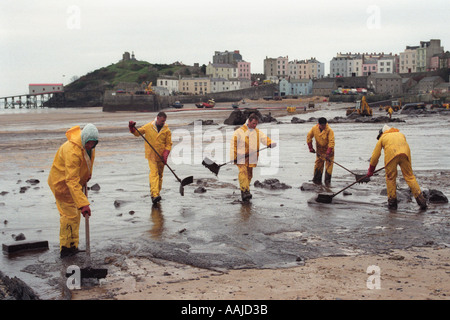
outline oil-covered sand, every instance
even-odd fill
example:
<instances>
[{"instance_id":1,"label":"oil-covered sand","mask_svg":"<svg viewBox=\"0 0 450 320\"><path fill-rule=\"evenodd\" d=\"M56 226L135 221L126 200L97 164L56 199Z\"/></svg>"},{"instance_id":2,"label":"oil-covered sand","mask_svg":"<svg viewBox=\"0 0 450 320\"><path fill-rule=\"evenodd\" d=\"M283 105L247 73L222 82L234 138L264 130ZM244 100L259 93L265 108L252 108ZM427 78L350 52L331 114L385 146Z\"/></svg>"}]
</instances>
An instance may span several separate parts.
<instances>
[{"instance_id":1,"label":"oil-covered sand","mask_svg":"<svg viewBox=\"0 0 450 320\"><path fill-rule=\"evenodd\" d=\"M23 233L27 240L49 240L49 250L0 257L1 269L6 275L22 279L43 299L394 299L447 299L450 293L449 274L449 203L430 203L428 210L422 212L411 197L399 169L398 186L399 207L395 212L387 210L384 171L373 177L368 184L357 184L336 196L329 205L315 202L318 193L339 191L356 180L352 174L335 165L330 189L311 185L315 156L307 151L306 134L315 122L308 121L312 117L345 117L346 104L317 103L315 109L303 113L303 104L299 103L297 114L288 114L284 107L295 102L282 101L276 104L250 101L245 107L283 107L278 109L259 109L262 114L270 113L278 121L258 125L279 145L274 149L262 151L252 182L253 198L249 204L241 204L236 167L230 163L222 167L217 177L200 163L206 156L221 164L228 161L228 138L236 127L222 124L232 111L231 105L219 104L216 110L199 110L192 105L180 110L168 109L168 123L173 133L174 147L168 162L179 178L194 176L194 183L184 188L184 196L180 195L178 182L169 170L165 169L161 204L152 207L149 195L148 165L144 155L144 140L128 133L128 121L133 120L142 125L152 120L156 114L127 112L105 113L99 108L56 110L3 110L0 119L0 241L11 244L14 235ZM90 230L92 265L109 269L106 280L83 282L81 290L68 290L64 274L69 265L85 265L85 253L66 260L59 259L59 214L46 181L56 150L65 140L64 132L73 125L83 125L90 122L98 126L100 136L90 187L96 184L101 188L89 192L92 212ZM444 112L422 115L394 115L400 122L390 123L406 135L411 148L413 169L422 190L436 189L449 196L449 115ZM378 131L384 123L345 122L330 124L336 135L336 162L357 173L366 173ZM379 267L382 282L379 289L368 289L367 282L371 265ZM274 189L255 187L254 183L275 178L289 188ZM84 249L84 221L80 224L80 248ZM193 121L213 119L214 125L201 125ZM302 123L290 123L293 116L307 121ZM384 112L374 109L374 116L385 116Z\"/></svg>"}]
</instances>

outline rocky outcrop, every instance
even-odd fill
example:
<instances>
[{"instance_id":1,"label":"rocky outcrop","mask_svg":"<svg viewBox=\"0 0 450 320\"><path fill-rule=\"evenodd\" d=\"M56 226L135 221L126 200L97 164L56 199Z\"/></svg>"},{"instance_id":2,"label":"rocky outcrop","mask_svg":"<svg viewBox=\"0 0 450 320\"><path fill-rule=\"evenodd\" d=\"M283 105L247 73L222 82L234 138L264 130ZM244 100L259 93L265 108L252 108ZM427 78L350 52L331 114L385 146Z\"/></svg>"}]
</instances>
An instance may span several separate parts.
<instances>
[{"instance_id":1,"label":"rocky outcrop","mask_svg":"<svg viewBox=\"0 0 450 320\"><path fill-rule=\"evenodd\" d=\"M270 112L266 115L262 115L260 111L256 109L249 109L247 108L242 110L238 109L234 110L224 122L224 124L231 125L243 125L251 114L254 113L259 117L261 123L262 122L274 122L278 121L276 119L272 117Z\"/></svg>"}]
</instances>

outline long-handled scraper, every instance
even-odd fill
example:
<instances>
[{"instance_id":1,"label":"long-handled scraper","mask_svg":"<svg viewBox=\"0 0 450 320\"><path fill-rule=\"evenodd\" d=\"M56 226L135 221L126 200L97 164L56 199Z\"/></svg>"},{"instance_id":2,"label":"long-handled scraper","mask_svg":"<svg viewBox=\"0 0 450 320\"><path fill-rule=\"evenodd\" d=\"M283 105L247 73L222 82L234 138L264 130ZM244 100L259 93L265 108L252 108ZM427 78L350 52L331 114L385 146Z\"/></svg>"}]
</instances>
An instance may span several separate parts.
<instances>
[{"instance_id":1,"label":"long-handled scraper","mask_svg":"<svg viewBox=\"0 0 450 320\"><path fill-rule=\"evenodd\" d=\"M317 198L316 197L316 202L325 203L331 203L333 198L340 193L357 183L363 182L361 181L366 178L367 178L367 174L366 176L364 176L354 182L341 190L335 193L331 194L319 194ZM384 169L384 167L383 167L373 172L376 173Z\"/></svg>"},{"instance_id":2,"label":"long-handled scraper","mask_svg":"<svg viewBox=\"0 0 450 320\"><path fill-rule=\"evenodd\" d=\"M202 165L209 169L209 170L217 176L221 167L225 165L230 164L234 162L234 160L221 164L220 165L216 163L207 157L206 156L202 162ZM261 148L259 151L261 151L268 148L269 147L263 147L265 148ZM242 158L250 156L249 155L249 154L245 154ZM258 151L254 151L255 152L249 153L252 154Z\"/></svg>"},{"instance_id":3,"label":"long-handled scraper","mask_svg":"<svg viewBox=\"0 0 450 320\"><path fill-rule=\"evenodd\" d=\"M90 238L89 219L89 215L85 214L85 227L86 249L86 256L85 267L80 269L80 275L81 279L94 278L100 279L106 277L109 269L103 268L94 268L91 266L90 243ZM84 186L83 189L86 196L87 196L87 186ZM67 278L72 275L71 273L66 273Z\"/></svg>"},{"instance_id":4,"label":"long-handled scraper","mask_svg":"<svg viewBox=\"0 0 450 320\"><path fill-rule=\"evenodd\" d=\"M193 176L191 176L187 177L182 180L178 177L172 169L164 160L164 159L156 150L144 136L137 128L135 128L138 132L140 135L153 150L161 159L167 167L168 167L180 184L180 188L179 190L181 195L184 196L184 186L193 183Z\"/></svg>"},{"instance_id":5,"label":"long-handled scraper","mask_svg":"<svg viewBox=\"0 0 450 320\"><path fill-rule=\"evenodd\" d=\"M330 160L330 161L344 169L354 175L356 180L360 182L358 183L367 183L370 181L370 177L366 177L368 176L366 175L357 174L348 169L336 162L332 160ZM322 154L316 153L318 156L322 158L324 156L320 155ZM362 179L363 178L365 179Z\"/></svg>"}]
</instances>

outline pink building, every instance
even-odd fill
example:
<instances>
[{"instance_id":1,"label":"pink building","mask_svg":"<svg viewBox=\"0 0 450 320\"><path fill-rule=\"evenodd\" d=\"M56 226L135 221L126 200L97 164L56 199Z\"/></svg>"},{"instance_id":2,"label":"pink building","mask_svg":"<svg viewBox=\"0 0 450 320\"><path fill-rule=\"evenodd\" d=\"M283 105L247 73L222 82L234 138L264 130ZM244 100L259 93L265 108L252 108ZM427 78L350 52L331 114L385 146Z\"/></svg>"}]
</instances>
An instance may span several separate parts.
<instances>
[{"instance_id":1,"label":"pink building","mask_svg":"<svg viewBox=\"0 0 450 320\"><path fill-rule=\"evenodd\" d=\"M377 73L377 61L375 60L366 60L362 65L363 76L367 76L374 73Z\"/></svg>"},{"instance_id":2,"label":"pink building","mask_svg":"<svg viewBox=\"0 0 450 320\"><path fill-rule=\"evenodd\" d=\"M246 79L251 80L251 62L239 61L237 63L238 74L238 78L241 79Z\"/></svg>"},{"instance_id":3,"label":"pink building","mask_svg":"<svg viewBox=\"0 0 450 320\"><path fill-rule=\"evenodd\" d=\"M439 59L440 61L439 55L434 55L430 60L430 64L429 71L434 71L438 69L439 69Z\"/></svg>"}]
</instances>

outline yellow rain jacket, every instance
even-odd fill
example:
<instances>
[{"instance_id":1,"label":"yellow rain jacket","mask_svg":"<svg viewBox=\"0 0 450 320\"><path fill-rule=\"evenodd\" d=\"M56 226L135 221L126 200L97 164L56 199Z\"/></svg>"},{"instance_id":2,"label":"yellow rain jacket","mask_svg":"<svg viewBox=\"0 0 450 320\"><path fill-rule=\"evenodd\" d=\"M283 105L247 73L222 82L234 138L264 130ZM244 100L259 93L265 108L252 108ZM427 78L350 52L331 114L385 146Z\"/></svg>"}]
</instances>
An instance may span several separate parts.
<instances>
[{"instance_id":1,"label":"yellow rain jacket","mask_svg":"<svg viewBox=\"0 0 450 320\"><path fill-rule=\"evenodd\" d=\"M79 126L74 126L66 132L67 141L59 148L56 154L49 174L48 181L49 186L57 200L64 202L74 202L78 209L90 204L82 189L92 175L92 171L95 154L95 148L91 152L90 158L82 145L81 138L81 130Z\"/></svg>"},{"instance_id":2,"label":"yellow rain jacket","mask_svg":"<svg viewBox=\"0 0 450 320\"><path fill-rule=\"evenodd\" d=\"M311 128L307 135L307 144L311 143L313 138L316 140L316 145L317 151L321 154L325 155L326 152L328 148L332 148L334 150L335 145L335 141L334 132L329 126L327 122L325 129L321 132L319 128L319 124L316 125Z\"/></svg>"},{"instance_id":3,"label":"yellow rain jacket","mask_svg":"<svg viewBox=\"0 0 450 320\"><path fill-rule=\"evenodd\" d=\"M377 166L379 158L381 154L381 150L384 148L385 159L384 160L385 166L394 159L397 155L404 154L411 162L411 156L410 149L405 137L399 130L395 128L391 128L383 133L377 143L374 149L373 153L371 157L370 163L373 167Z\"/></svg>"},{"instance_id":4,"label":"yellow rain jacket","mask_svg":"<svg viewBox=\"0 0 450 320\"><path fill-rule=\"evenodd\" d=\"M270 146L272 143L271 139L266 136L263 132L256 128L252 130L248 128L247 124L245 124L235 131L232 138L230 151L234 153L230 154L232 158L236 164L244 164L250 167L256 167L259 155L260 143L266 146ZM246 157L245 155L249 155Z\"/></svg>"},{"instance_id":5,"label":"yellow rain jacket","mask_svg":"<svg viewBox=\"0 0 450 320\"><path fill-rule=\"evenodd\" d=\"M172 145L171 132L167 124L164 124L163 128L158 132L156 125L156 118L155 120L143 126L138 129L145 137L157 152L162 156L165 149L166 150L171 151ZM145 145L145 158L152 161L162 161L161 159L146 142ZM136 136L140 136L140 134L136 131L132 133Z\"/></svg>"}]
</instances>

